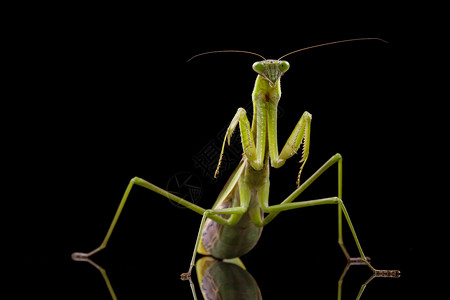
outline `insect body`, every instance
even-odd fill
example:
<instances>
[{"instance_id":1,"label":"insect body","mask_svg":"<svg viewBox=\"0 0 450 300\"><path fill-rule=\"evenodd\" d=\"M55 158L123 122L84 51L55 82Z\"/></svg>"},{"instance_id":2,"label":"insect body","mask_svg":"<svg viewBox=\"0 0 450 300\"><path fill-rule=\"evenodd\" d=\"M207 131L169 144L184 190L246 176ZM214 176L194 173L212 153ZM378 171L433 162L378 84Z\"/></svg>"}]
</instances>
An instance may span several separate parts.
<instances>
[{"instance_id":1,"label":"insect body","mask_svg":"<svg viewBox=\"0 0 450 300\"><path fill-rule=\"evenodd\" d=\"M285 61L268 60L254 63L253 68L258 74L253 93L254 118L251 127L244 109L240 108L231 122L224 140L224 145L239 123L244 152L245 155L228 182L213 207L214 211L230 212L239 208L241 212L221 216L226 222L225 226L208 218L203 229L201 242L198 249L201 254L210 254L218 258L231 258L241 256L251 250L257 243L261 233L263 224L264 208L268 204L270 163L273 167L281 167L289 157L295 154L303 140L305 150L303 159L305 163L309 148L309 128L312 116L307 112L302 116L288 142L280 155L278 154L277 137L277 106L281 96L280 77L289 69L289 64ZM223 148L216 174L218 173L223 152Z\"/></svg>"},{"instance_id":2,"label":"insect body","mask_svg":"<svg viewBox=\"0 0 450 300\"><path fill-rule=\"evenodd\" d=\"M199 244L198 253L205 255L211 255L217 258L223 259L239 257L249 252L257 243L260 237L262 230L262 226L257 226L250 217L250 211L255 214L259 214L263 219L263 212L257 202L257 190L254 189L249 202L249 208L246 213L242 214L240 218L234 226L226 226L218 223L210 219L206 219L202 232L201 243ZM240 199L239 180L237 180L227 196L225 193L213 207L213 209L223 209L240 206ZM243 178L242 174L248 165L245 159L243 159L236 170L232 177L238 176L238 178ZM265 172L268 176L268 169L267 167L262 170L254 173L259 173L262 177L257 179L263 182L268 182ZM227 220L230 215L221 215Z\"/></svg>"},{"instance_id":3,"label":"insect body","mask_svg":"<svg viewBox=\"0 0 450 300\"><path fill-rule=\"evenodd\" d=\"M182 273L182 279L190 279L191 273L197 253L211 255L220 259L236 258L249 252L257 243L262 231L262 227L270 223L281 211L283 211L319 205L333 204L338 206L338 242L349 262L362 261L377 275L390 274L398 277L399 271L390 272L375 270L364 254L351 221L342 200L342 158L340 154L335 154L309 178L300 185L300 174L309 155L311 122L312 116L307 112L303 113L281 151L278 150L277 127L277 109L281 94L280 79L290 67L289 62L282 60L267 60L258 54L235 50L226 50L203 53L199 55L220 52L241 52L256 55L265 59L253 64L254 71L258 74L252 95L253 105L253 119L251 125L244 108L238 109L227 130L223 144L216 175L219 171L226 142L230 143L230 138L238 125L241 137L243 150L243 158L225 185L211 209L205 209L187 201L160 188L140 178L133 178L127 188L114 218L102 244L90 253L75 253L74 257L85 258L105 248L133 186L136 184L151 190L172 200L203 216L201 221L188 273ZM300 149L303 144L300 169L297 179L298 188L280 204L269 206L269 175L270 167L279 168ZM321 199L293 202L302 192L324 172L337 162L338 166L338 189L337 196ZM342 235L342 214L350 228L354 240L359 251L359 258L351 258L344 245ZM316 47L363 39L353 39L319 45L297 50L286 55Z\"/></svg>"}]
</instances>

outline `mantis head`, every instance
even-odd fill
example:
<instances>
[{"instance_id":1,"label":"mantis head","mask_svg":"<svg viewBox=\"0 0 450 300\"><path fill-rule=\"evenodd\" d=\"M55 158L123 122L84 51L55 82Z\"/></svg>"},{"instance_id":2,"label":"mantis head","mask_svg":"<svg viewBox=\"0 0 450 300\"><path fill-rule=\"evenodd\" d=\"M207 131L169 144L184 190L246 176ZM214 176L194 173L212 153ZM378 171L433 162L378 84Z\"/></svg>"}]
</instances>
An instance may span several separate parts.
<instances>
[{"instance_id":1,"label":"mantis head","mask_svg":"<svg viewBox=\"0 0 450 300\"><path fill-rule=\"evenodd\" d=\"M255 72L256 72L265 79L268 80L271 87L275 86L277 82L285 72L289 69L290 65L287 61L273 60L265 60L263 61L255 62L252 67Z\"/></svg>"}]
</instances>

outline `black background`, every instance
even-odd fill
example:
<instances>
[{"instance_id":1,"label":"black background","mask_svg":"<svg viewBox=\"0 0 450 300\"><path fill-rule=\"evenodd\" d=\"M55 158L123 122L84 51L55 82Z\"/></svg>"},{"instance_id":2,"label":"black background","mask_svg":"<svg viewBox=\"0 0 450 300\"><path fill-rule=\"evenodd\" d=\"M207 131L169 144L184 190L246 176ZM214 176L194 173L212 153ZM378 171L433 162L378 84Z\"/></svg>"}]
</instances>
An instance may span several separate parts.
<instances>
[{"instance_id":1,"label":"black background","mask_svg":"<svg viewBox=\"0 0 450 300\"><path fill-rule=\"evenodd\" d=\"M258 57L241 54L218 54L201 57L186 63L191 56L205 51L229 49L247 50L275 59L293 50L317 44L352 38L377 37L390 42L364 41L319 48L286 57L292 66L282 79L281 116L278 129L280 149L305 109L313 115L310 156L303 173L304 180L337 151L344 156L344 200L365 252L379 269L401 269L401 279L376 279L368 285L362 299L393 299L406 298L418 292L426 222L417 205L424 199L420 154L424 151L421 143L426 127L417 113L428 103L423 98L414 106L413 99L421 93L416 80L422 62L410 60L419 50L411 45L421 38L421 32L412 33L407 11L386 5L310 8L279 4L276 8L260 6L247 11L240 3L212 6L172 4L143 7L120 6L72 7L30 8L11 25L18 30L10 44L12 68L9 79L14 92L5 116L14 115L5 132L10 151L5 158L13 164L7 184L16 217L7 227L8 251L19 256L9 260L15 267L10 277L15 284L18 298L34 295L52 299L108 299L109 295L100 273L86 263L74 262L69 258L73 251L90 251L101 242L130 179L136 175L164 188L175 173L184 172L194 174L202 184L202 196L197 205L210 208L232 170L225 170L214 183L193 161L212 140L219 140L238 108L249 104L256 75L250 66ZM137 187L133 192L107 248L93 259L106 269L118 299L152 298L191 299L189 285L177 278L188 266L200 219L195 213L175 207L162 197ZM265 229L257 247L242 259L258 283L265 299L336 298L338 279L346 264L337 242L336 207L326 206L283 213ZM283 168L272 171L270 204L279 203L295 189L299 157L294 157ZM305 192L299 201L337 195L336 169L332 168ZM369 269L355 265L345 278L342 299L355 299L362 283L370 277ZM350 253L358 252L345 225L345 241Z\"/></svg>"}]
</instances>

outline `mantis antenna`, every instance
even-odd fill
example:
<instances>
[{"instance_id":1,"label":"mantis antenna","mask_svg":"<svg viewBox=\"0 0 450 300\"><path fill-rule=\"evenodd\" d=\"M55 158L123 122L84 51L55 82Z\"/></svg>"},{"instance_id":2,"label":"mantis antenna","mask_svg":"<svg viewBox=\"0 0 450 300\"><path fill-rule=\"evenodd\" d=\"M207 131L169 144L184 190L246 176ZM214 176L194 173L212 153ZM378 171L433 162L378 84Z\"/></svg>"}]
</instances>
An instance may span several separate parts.
<instances>
[{"instance_id":1,"label":"mantis antenna","mask_svg":"<svg viewBox=\"0 0 450 300\"><path fill-rule=\"evenodd\" d=\"M261 57L262 59L266 60L262 55L255 53L247 51L237 50L217 50L219 51L214 51L206 52L195 55L188 60L186 61L188 62L199 56L206 55L206 54L221 53L226 52L243 53L250 54Z\"/></svg>"},{"instance_id":2,"label":"mantis antenna","mask_svg":"<svg viewBox=\"0 0 450 300\"><path fill-rule=\"evenodd\" d=\"M354 41L371 40L378 40L383 42L388 43L388 42L382 39L378 38L357 38L353 39L350 39L337 41L321 44L308 47L293 51L289 53L284 55L277 60L280 60L285 57L294 53L319 47L326 46L334 44L350 42Z\"/></svg>"},{"instance_id":3,"label":"mantis antenna","mask_svg":"<svg viewBox=\"0 0 450 300\"><path fill-rule=\"evenodd\" d=\"M286 54L279 58L278 60L280 60L285 57L292 54L306 50L308 50L314 48L336 44L349 42L367 40L377 40L381 41L385 43L389 43L388 42L382 39L378 38L356 38L354 39L350 39L331 42L317 45L311 46L293 51ZM193 56L188 60L185 62L189 62L195 58L203 55L217 53L222 53L226 52L230 53L244 53L254 55L260 57L266 61L266 59L261 55L253 52L240 50L218 50L216 51L211 51L198 54Z\"/></svg>"}]
</instances>

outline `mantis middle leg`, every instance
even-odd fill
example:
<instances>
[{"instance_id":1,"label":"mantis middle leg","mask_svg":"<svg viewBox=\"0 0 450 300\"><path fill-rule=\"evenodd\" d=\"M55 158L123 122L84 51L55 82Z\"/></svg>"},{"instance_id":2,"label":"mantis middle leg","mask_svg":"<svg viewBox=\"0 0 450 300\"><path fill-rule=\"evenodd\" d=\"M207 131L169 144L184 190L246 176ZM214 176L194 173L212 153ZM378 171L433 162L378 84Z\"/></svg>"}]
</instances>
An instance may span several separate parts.
<instances>
[{"instance_id":1,"label":"mantis middle leg","mask_svg":"<svg viewBox=\"0 0 450 300\"><path fill-rule=\"evenodd\" d=\"M338 153L333 156L322 166L309 178L289 196L283 201L280 205L291 203L293 201L323 173L332 166L336 163L338 163L338 198L342 200L342 156ZM342 228L342 207L338 205L338 242L344 254L349 261L352 260L350 256L344 245L343 239ZM265 218L263 226L272 221L282 210L278 211L275 209Z\"/></svg>"},{"instance_id":2,"label":"mantis middle leg","mask_svg":"<svg viewBox=\"0 0 450 300\"><path fill-rule=\"evenodd\" d=\"M341 220L339 220L339 244L343 251L346 256L349 263L356 263L362 260L373 272L374 276L387 277L400 277L400 271L396 270L378 270L373 267L370 263L368 257L365 256L348 213L344 205L342 200L338 197L331 197L333 198L328 198L313 200L291 203L276 205L267 207L267 210L277 213L288 210L319 205L332 204L337 204L340 212L342 211L344 215L353 237L360 254L360 258L354 258L350 257L343 244L342 237L342 227Z\"/></svg>"}]
</instances>

